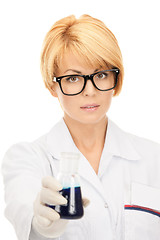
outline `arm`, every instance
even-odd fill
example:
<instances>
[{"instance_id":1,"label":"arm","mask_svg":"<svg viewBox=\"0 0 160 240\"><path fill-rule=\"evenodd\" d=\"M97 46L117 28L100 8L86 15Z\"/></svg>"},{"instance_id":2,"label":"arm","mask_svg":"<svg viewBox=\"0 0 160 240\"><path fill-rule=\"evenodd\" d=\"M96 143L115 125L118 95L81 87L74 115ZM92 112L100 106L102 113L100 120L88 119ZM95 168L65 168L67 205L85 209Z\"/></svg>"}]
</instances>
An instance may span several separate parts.
<instances>
[{"instance_id":1,"label":"arm","mask_svg":"<svg viewBox=\"0 0 160 240\"><path fill-rule=\"evenodd\" d=\"M28 240L31 228L31 224L33 216L33 203L41 187L41 179L46 175L45 169L41 160L33 149L31 144L27 143L21 143L13 146L8 150L4 157L2 165L2 173L4 181L5 198L6 206L5 211L5 215L12 224L16 232L17 238L20 240Z\"/></svg>"},{"instance_id":2,"label":"arm","mask_svg":"<svg viewBox=\"0 0 160 240\"><path fill-rule=\"evenodd\" d=\"M4 178L5 192L5 198L6 204L5 215L15 228L16 233L19 240L46 240L51 238L55 238L63 234L67 224L67 221L59 218L59 214L52 209L44 205L47 203L53 205L60 205L64 201L62 196L56 193L60 187L53 177L46 177L47 175L51 175L50 169L48 161L44 161L45 157L35 151L32 144L25 143L21 143L13 146L9 149L4 158L2 166L2 173ZM83 199L83 205L86 207L89 203L88 199Z\"/></svg>"}]
</instances>

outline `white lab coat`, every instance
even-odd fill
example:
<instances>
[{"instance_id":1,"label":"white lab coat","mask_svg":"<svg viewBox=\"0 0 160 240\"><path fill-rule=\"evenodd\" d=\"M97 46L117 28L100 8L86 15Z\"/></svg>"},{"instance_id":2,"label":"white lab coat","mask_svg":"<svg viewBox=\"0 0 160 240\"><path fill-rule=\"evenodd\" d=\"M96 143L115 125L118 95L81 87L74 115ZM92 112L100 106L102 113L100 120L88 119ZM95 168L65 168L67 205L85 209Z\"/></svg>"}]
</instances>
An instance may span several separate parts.
<instances>
[{"instance_id":1,"label":"white lab coat","mask_svg":"<svg viewBox=\"0 0 160 240\"><path fill-rule=\"evenodd\" d=\"M78 220L70 220L67 228L65 232L61 237L55 239L68 240L141 240L160 240L160 145L151 141L130 134L123 131L108 118L108 125L104 149L101 158L98 175L97 176L90 164L81 153L79 173L81 180L82 195L90 200L90 205L84 211L84 217ZM41 179L45 176L52 175L56 177L59 169L60 152L79 152L72 139L67 127L62 119L52 128L50 132L31 143L20 143L13 146L6 153L2 166L2 171L4 178L6 207L5 214L14 227L19 240L35 240L48 239L36 235L31 227L31 223L33 215L33 203L41 187Z\"/></svg>"}]
</instances>

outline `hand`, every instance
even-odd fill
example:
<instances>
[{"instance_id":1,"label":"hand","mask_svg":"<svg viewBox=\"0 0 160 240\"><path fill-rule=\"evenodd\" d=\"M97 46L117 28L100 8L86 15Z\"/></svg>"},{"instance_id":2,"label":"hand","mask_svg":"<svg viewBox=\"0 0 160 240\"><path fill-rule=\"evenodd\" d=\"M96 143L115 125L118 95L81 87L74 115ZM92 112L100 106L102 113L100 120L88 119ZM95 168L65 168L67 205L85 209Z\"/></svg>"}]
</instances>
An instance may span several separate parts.
<instances>
[{"instance_id":1,"label":"hand","mask_svg":"<svg viewBox=\"0 0 160 240\"><path fill-rule=\"evenodd\" d=\"M53 209L49 207L46 206L46 204L51 205L62 205L67 203L67 201L62 195L57 192L63 189L62 188L61 184L54 178L49 176L42 179L42 188L36 199L34 203L34 215L32 223L33 228L39 233L43 236L50 238L57 237L63 234L64 231L68 222L68 220L60 219L60 215Z\"/></svg>"},{"instance_id":2,"label":"hand","mask_svg":"<svg viewBox=\"0 0 160 240\"><path fill-rule=\"evenodd\" d=\"M67 200L58 192L63 189L62 188L61 184L54 178L50 176L49 176L42 179L42 188L36 199L34 203L34 215L32 223L32 227L39 233L43 236L49 238L60 237L58 236L62 235L66 228L68 221L69 220L61 219L59 214L53 209L45 205L54 205L52 206L58 205L62 205L67 203ZM88 206L89 202L88 198L83 198L82 201L83 201L83 205L84 207Z\"/></svg>"}]
</instances>

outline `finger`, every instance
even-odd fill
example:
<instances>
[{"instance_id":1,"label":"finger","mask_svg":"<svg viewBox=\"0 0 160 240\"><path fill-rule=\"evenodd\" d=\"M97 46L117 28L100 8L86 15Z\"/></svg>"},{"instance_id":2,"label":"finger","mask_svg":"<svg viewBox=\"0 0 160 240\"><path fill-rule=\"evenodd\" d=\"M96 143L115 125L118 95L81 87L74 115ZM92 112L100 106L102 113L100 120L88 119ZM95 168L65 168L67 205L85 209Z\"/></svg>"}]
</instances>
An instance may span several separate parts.
<instances>
[{"instance_id":1,"label":"finger","mask_svg":"<svg viewBox=\"0 0 160 240\"><path fill-rule=\"evenodd\" d=\"M58 191L62 190L62 185L54 178L50 176L46 176L48 177L44 177L42 180L42 185L44 188L48 188L54 191Z\"/></svg>"},{"instance_id":2,"label":"finger","mask_svg":"<svg viewBox=\"0 0 160 240\"><path fill-rule=\"evenodd\" d=\"M67 204L67 202L66 198L65 198L59 193L46 188L42 188L41 192L40 193L40 200L43 204L56 205L63 205Z\"/></svg>"},{"instance_id":3,"label":"finger","mask_svg":"<svg viewBox=\"0 0 160 240\"><path fill-rule=\"evenodd\" d=\"M36 215L36 219L38 223L39 224L44 227L49 227L52 223L53 222L48 219L38 215L37 217Z\"/></svg>"},{"instance_id":4,"label":"finger","mask_svg":"<svg viewBox=\"0 0 160 240\"><path fill-rule=\"evenodd\" d=\"M35 201L33 205L34 213L35 216L39 215L48 219L52 221L54 221L60 218L60 216L54 209L50 208L45 205L41 204L40 199L40 192L37 196Z\"/></svg>"},{"instance_id":5,"label":"finger","mask_svg":"<svg viewBox=\"0 0 160 240\"><path fill-rule=\"evenodd\" d=\"M90 204L90 200L86 198L82 198L82 202L84 207L86 207Z\"/></svg>"},{"instance_id":6,"label":"finger","mask_svg":"<svg viewBox=\"0 0 160 240\"><path fill-rule=\"evenodd\" d=\"M60 219L60 217L59 213L58 213L53 209L49 207L45 206L41 204L40 204L36 210L36 206L35 209L36 216L40 216L45 218L51 221L51 222L56 221Z\"/></svg>"}]
</instances>

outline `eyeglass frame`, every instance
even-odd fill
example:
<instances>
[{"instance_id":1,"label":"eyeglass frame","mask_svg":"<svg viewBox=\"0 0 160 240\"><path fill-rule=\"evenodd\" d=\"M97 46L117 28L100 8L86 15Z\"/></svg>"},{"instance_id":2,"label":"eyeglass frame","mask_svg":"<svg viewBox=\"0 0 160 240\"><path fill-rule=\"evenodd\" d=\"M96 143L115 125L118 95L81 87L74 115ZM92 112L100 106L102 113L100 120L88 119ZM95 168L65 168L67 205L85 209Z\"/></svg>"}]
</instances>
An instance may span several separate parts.
<instances>
[{"instance_id":1,"label":"eyeglass frame","mask_svg":"<svg viewBox=\"0 0 160 240\"><path fill-rule=\"evenodd\" d=\"M58 82L58 83L63 94L69 96L74 96L80 94L85 88L87 81L87 80L91 80L92 83L94 87L100 91L108 91L114 89L116 86L118 81L118 77L120 70L117 68L112 68L114 69L101 70L103 71L96 72L92 74L88 75L84 75L74 74L61 76L57 77L53 77L53 82ZM67 94L63 92L65 91L63 91L61 82L62 78L66 77L70 77L69 76L79 77L83 77L84 79L84 84L82 90L80 92L73 94ZM114 87L111 88L106 90L99 89L94 82L93 78L96 74L100 73L104 73L105 72L115 72L116 74L115 84Z\"/></svg>"}]
</instances>

